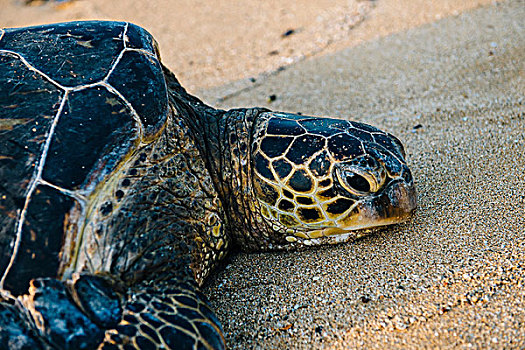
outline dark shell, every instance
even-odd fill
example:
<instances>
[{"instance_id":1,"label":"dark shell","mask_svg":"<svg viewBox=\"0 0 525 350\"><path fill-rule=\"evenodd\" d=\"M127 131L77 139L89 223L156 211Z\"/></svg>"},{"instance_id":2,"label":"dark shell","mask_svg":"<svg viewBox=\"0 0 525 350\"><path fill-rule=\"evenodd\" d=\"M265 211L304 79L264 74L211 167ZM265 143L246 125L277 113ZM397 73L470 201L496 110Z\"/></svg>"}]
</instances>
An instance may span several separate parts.
<instances>
[{"instance_id":1,"label":"dark shell","mask_svg":"<svg viewBox=\"0 0 525 350\"><path fill-rule=\"evenodd\" d=\"M4 282L7 288L19 293L26 288L28 280L37 276L52 277L56 275L66 219L72 207L80 205L77 194L88 191L108 174L141 142L149 142L166 123L168 111L167 89L152 35L131 23L91 21L65 23L24 28L0 30L0 276L4 274L13 256L14 247L18 245L18 252ZM18 235L20 244L14 244Z\"/></svg>"}]
</instances>

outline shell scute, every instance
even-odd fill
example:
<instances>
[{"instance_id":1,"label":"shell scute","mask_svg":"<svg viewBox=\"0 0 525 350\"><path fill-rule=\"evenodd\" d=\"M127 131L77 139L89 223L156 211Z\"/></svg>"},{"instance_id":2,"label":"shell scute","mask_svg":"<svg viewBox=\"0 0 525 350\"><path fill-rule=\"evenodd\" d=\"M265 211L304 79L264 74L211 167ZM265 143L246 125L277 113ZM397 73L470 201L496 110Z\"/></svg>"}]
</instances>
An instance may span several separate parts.
<instances>
[{"instance_id":1,"label":"shell scute","mask_svg":"<svg viewBox=\"0 0 525 350\"><path fill-rule=\"evenodd\" d=\"M166 84L160 64L158 60L152 56L136 51L128 51L124 53L122 58L109 77L108 82L121 93L124 98L128 101L137 113L145 128L146 138L155 135L165 123L168 115L168 101Z\"/></svg>"},{"instance_id":2,"label":"shell scute","mask_svg":"<svg viewBox=\"0 0 525 350\"><path fill-rule=\"evenodd\" d=\"M64 86L75 86L92 83L103 79L107 74L120 53L124 47L124 43L121 37L126 23L118 22L105 22L103 26L98 22L74 22L55 24L51 26L45 25L26 28L6 30L0 45L0 49L13 51L21 55L33 66L47 75L55 81Z\"/></svg>"},{"instance_id":3,"label":"shell scute","mask_svg":"<svg viewBox=\"0 0 525 350\"><path fill-rule=\"evenodd\" d=\"M138 131L130 112L122 101L118 99L102 86L70 93L68 97L53 136L43 172L43 179L58 186L69 189L77 189L88 179L88 175L93 171L95 164L100 163L100 170L104 173L111 170L115 165L130 149L138 136Z\"/></svg>"},{"instance_id":4,"label":"shell scute","mask_svg":"<svg viewBox=\"0 0 525 350\"><path fill-rule=\"evenodd\" d=\"M152 53L156 53L155 43L154 40L150 34L142 28L134 24L130 23L129 22L128 26L125 39L126 47L136 49L140 49L148 51Z\"/></svg>"},{"instance_id":5,"label":"shell scute","mask_svg":"<svg viewBox=\"0 0 525 350\"><path fill-rule=\"evenodd\" d=\"M54 116L58 110L63 93L37 73L28 69L17 56L7 53L0 53L0 191L0 271L4 271L10 260L12 253L12 244L17 226L17 220L24 207L31 182L31 178L39 164L40 155L44 146L46 135L49 131Z\"/></svg>"},{"instance_id":6,"label":"shell scute","mask_svg":"<svg viewBox=\"0 0 525 350\"><path fill-rule=\"evenodd\" d=\"M16 266L16 273L8 274L4 285L16 294L26 291L29 285L29 281L36 276L43 277L55 277L61 261L59 255L64 237L65 227L70 210L75 206L76 202L73 198L53 188L43 185L38 185L29 200L25 219L22 225L21 236L21 245L24 249L19 249L15 262ZM6 268L7 259L2 259L2 271Z\"/></svg>"},{"instance_id":7,"label":"shell scute","mask_svg":"<svg viewBox=\"0 0 525 350\"><path fill-rule=\"evenodd\" d=\"M45 136L48 132L53 118L59 107L59 103L63 93L41 76L27 68L17 57L0 53L0 190L0 197L11 198L23 198L27 190L29 181L37 165L44 144ZM0 215L3 219L7 214L5 210L21 209L18 205L17 208L1 206Z\"/></svg>"}]
</instances>

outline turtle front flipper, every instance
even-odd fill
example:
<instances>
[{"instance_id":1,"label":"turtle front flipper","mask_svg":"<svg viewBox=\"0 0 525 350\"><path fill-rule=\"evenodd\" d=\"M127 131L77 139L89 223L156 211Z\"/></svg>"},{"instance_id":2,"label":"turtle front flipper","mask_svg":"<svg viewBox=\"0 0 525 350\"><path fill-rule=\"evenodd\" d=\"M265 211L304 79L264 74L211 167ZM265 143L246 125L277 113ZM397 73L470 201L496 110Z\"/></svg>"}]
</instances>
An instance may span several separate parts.
<instances>
[{"instance_id":1,"label":"turtle front flipper","mask_svg":"<svg viewBox=\"0 0 525 350\"><path fill-rule=\"evenodd\" d=\"M190 279L173 279L159 283L144 283L123 294L115 292L105 279L96 276L84 275L74 281L66 284L53 278L43 278L32 280L29 293L17 299L11 298L0 302L0 349L97 349L154 349L158 348L173 349L226 349L220 323L208 305L206 298L198 289L195 282Z\"/></svg>"},{"instance_id":2,"label":"turtle front flipper","mask_svg":"<svg viewBox=\"0 0 525 350\"><path fill-rule=\"evenodd\" d=\"M42 339L38 335L35 329L29 326L31 323L31 318L17 302L15 299L0 301L0 349L13 350L13 349L22 350L35 350L44 349L46 346Z\"/></svg>"},{"instance_id":3,"label":"turtle front flipper","mask_svg":"<svg viewBox=\"0 0 525 350\"><path fill-rule=\"evenodd\" d=\"M116 313L107 312L102 318L96 311L108 306L114 300L118 306L117 297L113 291L102 286L103 293L99 293L93 288L89 288L91 293L91 300L95 301L96 305L89 305L85 308L75 302L73 296L77 287L83 293L81 285L86 284L84 279L68 288L66 284L56 279L50 278L41 278L30 281L29 293L18 298L20 299L33 320L28 324L34 324L37 333L54 348L65 349L92 349L102 342L104 335L105 327L115 326L120 320L119 313L121 314L120 307L108 309ZM98 277L89 276L96 283L101 284ZM87 313L82 311L87 309Z\"/></svg>"},{"instance_id":4,"label":"turtle front flipper","mask_svg":"<svg viewBox=\"0 0 525 350\"><path fill-rule=\"evenodd\" d=\"M0 302L0 349L94 349L104 340L105 327L115 327L121 319L122 312L117 294L108 287L101 278L93 276L87 276L79 279L74 283L67 283L51 278L40 278L31 280L28 294L22 295L17 298L5 294L6 299ZM74 296L81 296L80 300L86 300L87 293L91 293L91 303L82 302L77 305Z\"/></svg>"},{"instance_id":5,"label":"turtle front flipper","mask_svg":"<svg viewBox=\"0 0 525 350\"><path fill-rule=\"evenodd\" d=\"M158 348L173 349L226 349L220 324L192 277L188 276L180 276L159 282L147 282L137 285L123 293L117 291L105 278L91 275L83 275L65 283L55 279L43 278L32 280L29 294L23 296L13 303L6 301L0 302L0 349L34 349L45 348L68 349L154 349Z\"/></svg>"},{"instance_id":6,"label":"turtle front flipper","mask_svg":"<svg viewBox=\"0 0 525 350\"><path fill-rule=\"evenodd\" d=\"M144 349L153 349L161 347L169 349L226 349L225 343L220 323L209 306L205 296L201 293L192 277L183 276L160 282L144 283L135 287L128 294L124 303L122 320L115 328L107 331L101 349L127 349L131 348Z\"/></svg>"}]
</instances>

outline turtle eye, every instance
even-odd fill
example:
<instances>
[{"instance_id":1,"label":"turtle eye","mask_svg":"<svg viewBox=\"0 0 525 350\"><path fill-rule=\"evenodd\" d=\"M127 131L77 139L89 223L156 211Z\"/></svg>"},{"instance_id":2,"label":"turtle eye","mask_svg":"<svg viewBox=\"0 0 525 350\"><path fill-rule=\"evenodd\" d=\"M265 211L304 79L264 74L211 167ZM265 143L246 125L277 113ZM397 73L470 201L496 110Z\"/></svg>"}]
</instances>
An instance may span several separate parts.
<instances>
[{"instance_id":1,"label":"turtle eye","mask_svg":"<svg viewBox=\"0 0 525 350\"><path fill-rule=\"evenodd\" d=\"M345 188L349 192L358 196L362 196L378 190L378 187L375 179L373 175L368 172L358 168L354 167L343 169L337 170L337 175L340 185Z\"/></svg>"},{"instance_id":2,"label":"turtle eye","mask_svg":"<svg viewBox=\"0 0 525 350\"><path fill-rule=\"evenodd\" d=\"M370 184L368 180L364 177L356 173L347 173L345 177L345 181L346 185L353 189L354 191L359 192L366 192L366 193L370 192Z\"/></svg>"}]
</instances>

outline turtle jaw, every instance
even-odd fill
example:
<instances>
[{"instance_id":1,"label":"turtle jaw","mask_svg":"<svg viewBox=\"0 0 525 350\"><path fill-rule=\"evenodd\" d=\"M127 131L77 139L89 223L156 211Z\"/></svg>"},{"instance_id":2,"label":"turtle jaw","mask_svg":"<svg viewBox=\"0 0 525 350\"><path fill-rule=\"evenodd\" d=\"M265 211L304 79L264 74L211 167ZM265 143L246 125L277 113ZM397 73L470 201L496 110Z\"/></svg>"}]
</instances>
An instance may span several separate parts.
<instances>
[{"instance_id":1,"label":"turtle jaw","mask_svg":"<svg viewBox=\"0 0 525 350\"><path fill-rule=\"evenodd\" d=\"M413 183L406 183L403 178L390 183L380 194L374 197L368 197L357 202L347 211L348 215L342 215L342 218L337 221L336 226L323 228L309 231L300 236L306 239L299 242L307 246L342 243L365 236L374 228L401 223L407 221L413 214L417 206L417 194ZM286 238L290 242L296 242L296 239Z\"/></svg>"},{"instance_id":2,"label":"turtle jaw","mask_svg":"<svg viewBox=\"0 0 525 350\"><path fill-rule=\"evenodd\" d=\"M337 221L341 226L341 231L352 231L394 224L401 223L409 219L417 206L417 196L415 188L413 184L409 184L400 179L392 182L377 196L367 198L363 200L356 202L349 215Z\"/></svg>"}]
</instances>

